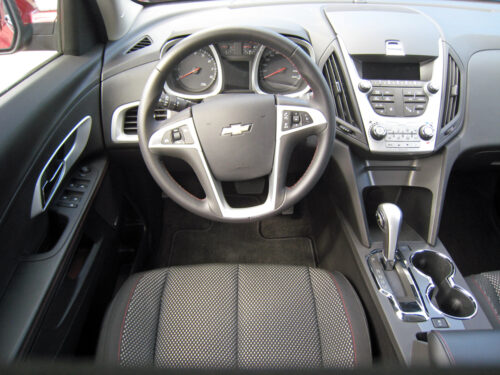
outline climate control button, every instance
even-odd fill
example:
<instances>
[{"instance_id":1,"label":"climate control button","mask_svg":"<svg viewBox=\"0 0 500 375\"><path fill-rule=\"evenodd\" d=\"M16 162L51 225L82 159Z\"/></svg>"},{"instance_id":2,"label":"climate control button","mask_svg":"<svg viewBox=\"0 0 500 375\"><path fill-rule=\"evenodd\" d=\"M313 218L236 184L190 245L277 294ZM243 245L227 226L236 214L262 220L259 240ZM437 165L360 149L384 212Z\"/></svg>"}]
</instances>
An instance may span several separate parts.
<instances>
[{"instance_id":1,"label":"climate control button","mask_svg":"<svg viewBox=\"0 0 500 375\"><path fill-rule=\"evenodd\" d=\"M427 125L422 125L419 129L419 135L422 140L431 140L434 135L434 130L431 125L425 124Z\"/></svg>"},{"instance_id":2,"label":"climate control button","mask_svg":"<svg viewBox=\"0 0 500 375\"><path fill-rule=\"evenodd\" d=\"M376 140L380 140L384 139L387 134L387 131L384 126L377 124L371 128L370 133L373 139L374 138Z\"/></svg>"}]
</instances>

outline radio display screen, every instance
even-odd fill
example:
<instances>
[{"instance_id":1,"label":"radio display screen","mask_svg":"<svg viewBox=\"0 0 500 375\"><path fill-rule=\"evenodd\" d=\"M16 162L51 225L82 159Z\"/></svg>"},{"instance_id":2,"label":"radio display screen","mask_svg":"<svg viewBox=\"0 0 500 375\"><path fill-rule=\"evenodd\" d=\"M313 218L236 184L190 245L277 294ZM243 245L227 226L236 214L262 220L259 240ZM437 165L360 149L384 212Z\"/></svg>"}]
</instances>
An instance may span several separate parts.
<instances>
[{"instance_id":1,"label":"radio display screen","mask_svg":"<svg viewBox=\"0 0 500 375\"><path fill-rule=\"evenodd\" d=\"M417 63L385 63L363 62L362 67L362 73L363 79L377 79L400 80L420 80L420 65Z\"/></svg>"}]
</instances>

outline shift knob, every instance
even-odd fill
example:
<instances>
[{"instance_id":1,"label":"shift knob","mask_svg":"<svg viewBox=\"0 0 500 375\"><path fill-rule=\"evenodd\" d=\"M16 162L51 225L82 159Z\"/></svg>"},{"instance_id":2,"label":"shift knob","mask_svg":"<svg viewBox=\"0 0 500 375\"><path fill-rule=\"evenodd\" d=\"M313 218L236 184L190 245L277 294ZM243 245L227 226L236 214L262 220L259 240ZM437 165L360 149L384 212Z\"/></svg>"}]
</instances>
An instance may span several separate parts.
<instances>
[{"instance_id":1,"label":"shift knob","mask_svg":"<svg viewBox=\"0 0 500 375\"><path fill-rule=\"evenodd\" d=\"M402 220L402 213L399 207L391 203L382 203L377 207L376 215L377 223L385 235L384 240L383 258L384 262L384 266L386 270L392 270L394 267L395 257L399 233Z\"/></svg>"}]
</instances>

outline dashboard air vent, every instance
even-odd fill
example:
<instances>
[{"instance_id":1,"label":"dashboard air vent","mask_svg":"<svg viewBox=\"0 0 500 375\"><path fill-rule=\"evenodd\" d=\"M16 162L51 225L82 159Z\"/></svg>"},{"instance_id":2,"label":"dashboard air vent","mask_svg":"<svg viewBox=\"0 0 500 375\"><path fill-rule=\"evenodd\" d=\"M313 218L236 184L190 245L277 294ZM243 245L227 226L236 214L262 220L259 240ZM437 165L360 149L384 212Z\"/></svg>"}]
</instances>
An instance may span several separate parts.
<instances>
[{"instance_id":1,"label":"dashboard air vent","mask_svg":"<svg viewBox=\"0 0 500 375\"><path fill-rule=\"evenodd\" d=\"M146 36L138 42L126 52L128 53L126 54L134 52L143 48L150 46L152 43L152 41L150 37L148 36Z\"/></svg>"},{"instance_id":2,"label":"dashboard air vent","mask_svg":"<svg viewBox=\"0 0 500 375\"><path fill-rule=\"evenodd\" d=\"M442 125L443 127L456 117L458 113L459 106L460 84L460 72L459 68L457 64L451 56L449 56L448 59L447 78L446 83L445 102Z\"/></svg>"},{"instance_id":3,"label":"dashboard air vent","mask_svg":"<svg viewBox=\"0 0 500 375\"><path fill-rule=\"evenodd\" d=\"M127 110L125 114L124 119L123 129L125 134L129 135L133 135L137 134L137 123L138 107L132 107Z\"/></svg>"},{"instance_id":4,"label":"dashboard air vent","mask_svg":"<svg viewBox=\"0 0 500 375\"><path fill-rule=\"evenodd\" d=\"M137 135L137 125L138 107L131 107L125 112L123 128L124 133L128 135ZM154 118L158 121L162 121L167 119L167 109L162 107L157 107L154 112Z\"/></svg>"},{"instance_id":5,"label":"dashboard air vent","mask_svg":"<svg viewBox=\"0 0 500 375\"><path fill-rule=\"evenodd\" d=\"M350 97L347 91L347 82L344 74L341 68L337 54L334 52L327 60L323 69L323 74L327 82L334 97L337 111L337 120L341 120L353 126L358 127L354 115L353 105Z\"/></svg>"}]
</instances>

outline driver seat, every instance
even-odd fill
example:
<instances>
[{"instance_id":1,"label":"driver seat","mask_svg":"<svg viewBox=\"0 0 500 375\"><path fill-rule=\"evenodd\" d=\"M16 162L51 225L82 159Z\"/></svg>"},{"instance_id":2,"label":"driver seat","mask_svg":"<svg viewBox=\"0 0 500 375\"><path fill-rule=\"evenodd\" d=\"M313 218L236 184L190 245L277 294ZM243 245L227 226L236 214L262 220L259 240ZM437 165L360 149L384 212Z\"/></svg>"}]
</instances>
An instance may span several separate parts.
<instances>
[{"instance_id":1,"label":"driver seat","mask_svg":"<svg viewBox=\"0 0 500 375\"><path fill-rule=\"evenodd\" d=\"M371 364L371 349L366 319L359 299L351 285L342 274L303 266L214 264L173 267L132 275L124 284L109 307L102 326L97 355L98 360L125 366L153 366L167 368L219 368L234 369L277 368L327 368L365 366Z\"/></svg>"}]
</instances>

